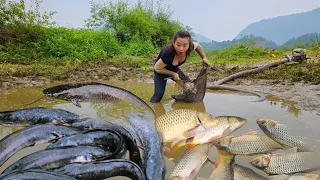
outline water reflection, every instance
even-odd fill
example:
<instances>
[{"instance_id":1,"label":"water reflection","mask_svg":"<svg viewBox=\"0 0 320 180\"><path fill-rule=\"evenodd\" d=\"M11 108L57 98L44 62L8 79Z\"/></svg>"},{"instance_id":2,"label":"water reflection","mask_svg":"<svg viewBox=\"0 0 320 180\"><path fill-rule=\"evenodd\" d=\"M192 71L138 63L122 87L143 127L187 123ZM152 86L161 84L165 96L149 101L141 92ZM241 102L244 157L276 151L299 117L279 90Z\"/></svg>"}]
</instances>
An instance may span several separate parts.
<instances>
[{"instance_id":1,"label":"water reflection","mask_svg":"<svg viewBox=\"0 0 320 180\"><path fill-rule=\"evenodd\" d=\"M281 108L284 108L288 110L288 112L292 114L296 117L298 117L301 113L301 108L300 110L297 106L297 102L282 98L275 96L270 95L266 96L268 100L269 102L270 100L270 106L278 105L277 104L278 101L281 105Z\"/></svg>"},{"instance_id":2,"label":"water reflection","mask_svg":"<svg viewBox=\"0 0 320 180\"><path fill-rule=\"evenodd\" d=\"M203 102L197 103L184 103L171 100L170 95L176 93L174 85L168 84L166 93L161 103L151 105L156 114L156 118L172 110L179 109L190 109L209 113L215 116L223 116L225 115L242 117L248 119L247 124L231 135L240 135L252 130L258 130L259 135L262 133L256 123L256 119L260 117L268 118L276 120L288 126L291 132L295 135L304 137L307 142L315 152L320 152L320 117L314 112L304 111L298 108L295 102L273 96L267 96L268 100L264 102L250 102L257 99L255 96L249 96L223 92L219 93L211 91L207 92ZM83 117L89 117L102 119L107 118L122 118L127 116L130 111L146 112L141 108L122 101L110 103L108 102L81 102L82 108L77 107L71 103L60 100L55 100L43 99L31 105L25 106L22 102L29 103L43 96L42 91L45 88L23 88L4 92L0 92L0 111L14 110L20 108L40 106L58 108L79 114ZM132 82L118 82L114 84L131 91L148 103L153 92L153 88L152 84ZM176 162L185 151L184 146L177 151L166 155L167 178L170 175ZM236 156L236 163L252 169L252 166L247 162L255 156ZM209 177L213 169L212 164L208 163L200 170L198 176L205 177ZM1 138L19 129L18 127L0 127ZM214 161L220 159L215 148L211 148L209 152L209 158ZM18 160L22 156L18 155L12 158ZM44 147L34 147L33 149L39 150ZM254 169L257 172L265 176L260 170ZM27 153L22 154L30 153L30 149L26 149ZM167 144L167 147L171 148L171 144ZM320 157L316 160L320 161ZM12 159L8 164L12 163Z\"/></svg>"}]
</instances>

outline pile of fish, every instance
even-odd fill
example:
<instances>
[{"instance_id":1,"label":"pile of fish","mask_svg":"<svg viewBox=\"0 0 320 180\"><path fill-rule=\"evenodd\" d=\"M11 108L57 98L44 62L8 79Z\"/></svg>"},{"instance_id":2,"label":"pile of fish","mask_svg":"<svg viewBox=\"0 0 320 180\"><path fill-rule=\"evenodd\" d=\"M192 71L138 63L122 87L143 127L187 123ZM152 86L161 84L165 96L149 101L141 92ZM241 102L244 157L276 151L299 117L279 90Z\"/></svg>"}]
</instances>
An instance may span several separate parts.
<instances>
[{"instance_id":1,"label":"pile of fish","mask_svg":"<svg viewBox=\"0 0 320 180\"><path fill-rule=\"evenodd\" d=\"M188 180L195 179L208 179L201 177L197 177L200 170L207 162L211 162L215 168L209 178L211 180L263 180L268 179L289 180L306 180L317 179L319 175L313 174L297 174L300 173L308 173L320 169L320 163L314 160L318 155L309 148L302 138L291 135L289 129L284 125L274 120L259 118L257 120L257 124L264 133L258 135L256 131L251 131L245 134L234 136L230 134L246 124L247 120L243 118L234 116L218 116L214 117L210 114L187 109L176 109L160 116L156 120L155 125L161 136L162 143L168 147L164 153L168 158L176 151L181 148L185 148L185 150L178 159L169 179L184 179ZM253 169L245 167L235 163L235 157L242 155L247 156L260 155L249 161ZM207 154L214 145L218 152L220 160L215 162L211 161ZM265 172L265 175L259 174L253 168L257 168Z\"/></svg>"},{"instance_id":2,"label":"pile of fish","mask_svg":"<svg viewBox=\"0 0 320 180\"><path fill-rule=\"evenodd\" d=\"M208 179L202 177L198 177L198 173L207 162L213 163L214 169L209 178L213 180L227 180L302 179L318 179L316 174L297 174L301 173L308 173L320 169L320 163L313 160L317 156L301 138L292 135L285 125L273 120L261 118L257 119L257 124L264 133L259 135L254 131L233 137L232 133L244 126L248 122L245 118L234 116L213 116L208 113L187 109L179 109L173 110L154 119L150 119L150 114L154 115L153 109L141 99L129 91L115 86L101 83L90 82L86 83L66 84L53 87L43 90L44 96L71 102L81 109L81 102L94 101L112 102L122 100L126 101L146 109L146 114L131 112L128 117L121 119L106 119L82 118L77 114L61 109L38 107L33 107L0 112L0 125L7 126L19 126L23 127L0 140L0 167L22 149L44 143L49 144L46 148L25 156L8 166L0 175L0 180L22 180L26 179L45 180L51 179L64 180L72 179L93 180L105 179L116 176L125 176L135 180L162 180L166 178L166 172L164 162L164 156L170 157L173 153L182 148L186 148L176 162L173 170L168 179ZM245 167L235 163L235 156L247 156L260 155L249 160L252 167L264 171L266 176L256 173L255 169ZM213 162L209 157L209 153L213 146L218 150L219 161Z\"/></svg>"},{"instance_id":3,"label":"pile of fish","mask_svg":"<svg viewBox=\"0 0 320 180\"><path fill-rule=\"evenodd\" d=\"M0 166L22 149L32 146L44 143L50 143L46 148L30 154L23 157L7 167L0 175L0 180L19 179L41 179L45 180L52 179L91 179L103 179L116 176L125 176L137 180L143 180L164 179L165 172L163 158L163 154L160 137L155 127L154 121L144 114L133 112L126 118L113 120L107 119L105 120L89 118L82 118L77 114L65 110L52 108L38 107L26 108L0 112L0 125L7 126L20 126L21 128L0 140ZM81 107L81 103L95 99L102 101L129 100L130 102L146 108L152 114L154 113L151 107L137 96L130 92L115 86L99 83L80 83L78 84L71 84L61 85L50 88L44 90L44 97L52 97L73 102L76 106Z\"/></svg>"}]
</instances>

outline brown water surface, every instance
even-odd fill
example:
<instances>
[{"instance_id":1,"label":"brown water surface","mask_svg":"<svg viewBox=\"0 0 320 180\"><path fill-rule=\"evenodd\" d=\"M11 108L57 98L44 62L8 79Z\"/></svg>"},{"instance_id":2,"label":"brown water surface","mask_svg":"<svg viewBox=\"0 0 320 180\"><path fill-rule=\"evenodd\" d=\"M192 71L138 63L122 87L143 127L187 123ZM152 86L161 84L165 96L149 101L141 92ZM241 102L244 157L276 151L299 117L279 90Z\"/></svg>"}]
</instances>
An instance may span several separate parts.
<instances>
[{"instance_id":1,"label":"brown water surface","mask_svg":"<svg viewBox=\"0 0 320 180\"><path fill-rule=\"evenodd\" d=\"M161 104L152 105L148 102L153 93L153 84L132 82L106 82L126 89L137 95L150 105L155 110L157 117L173 109L180 109L187 108L209 113L215 116L239 116L247 119L248 123L231 135L238 135L246 133L253 130L257 130L259 135L263 133L256 123L256 119L260 117L273 119L287 125L291 129L292 134L304 137L307 142L315 152L320 152L320 117L314 112L303 111L295 106L295 102L273 96L268 96L268 100L263 102L251 102L258 97L241 94L234 94L233 92L211 91L207 91L204 101L200 103L186 103L174 102L169 96L178 91L177 87L172 84L168 84L167 90ZM50 84L45 87L16 89L4 92L0 92L0 111L5 111L28 107L40 106L54 108L59 108L80 114L81 117L106 118L125 118L131 110L145 112L145 109L137 107L131 104L122 101L113 103L109 102L103 103L99 102L81 103L82 108L76 107L71 103L60 100L43 99L31 105L23 105L37 99L43 96L42 91L44 88L53 86L56 84ZM49 144L43 144L21 150L6 162L0 169L0 173L9 165L26 155L44 148ZM185 149L181 149L171 157L165 159L167 172L166 173L168 178L176 162ZM256 156L236 156L236 163L249 167L264 175L263 172L252 167L248 162L251 159ZM202 177L209 177L213 169L212 164L208 163L201 169L198 175ZM8 127L0 126L0 139L13 132L19 129L19 127ZM214 146L210 151L209 156L211 160L219 160ZM314 173L320 174L320 170ZM320 161L320 157L316 161Z\"/></svg>"}]
</instances>

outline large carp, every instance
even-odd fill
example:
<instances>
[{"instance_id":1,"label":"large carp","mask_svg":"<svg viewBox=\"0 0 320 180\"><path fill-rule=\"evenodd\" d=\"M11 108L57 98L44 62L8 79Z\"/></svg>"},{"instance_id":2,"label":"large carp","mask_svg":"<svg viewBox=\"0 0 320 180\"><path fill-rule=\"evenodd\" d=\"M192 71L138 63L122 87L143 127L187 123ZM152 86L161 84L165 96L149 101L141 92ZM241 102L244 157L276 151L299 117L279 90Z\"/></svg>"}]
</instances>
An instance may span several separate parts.
<instances>
[{"instance_id":1,"label":"large carp","mask_svg":"<svg viewBox=\"0 0 320 180\"><path fill-rule=\"evenodd\" d=\"M234 167L235 155L233 155L229 154L224 151L218 149L218 153L220 158L220 162L216 162L217 169L216 167L209 177L209 180L234 180Z\"/></svg>"},{"instance_id":2,"label":"large carp","mask_svg":"<svg viewBox=\"0 0 320 180\"><path fill-rule=\"evenodd\" d=\"M297 152L296 148L293 148L289 150L281 153L273 154L269 154L257 157L252 159L250 162L251 165L262 170L268 174L270 175L277 174L289 174L301 172L311 172L320 169L320 165L319 161L314 160L318 158L318 154L314 152Z\"/></svg>"},{"instance_id":3,"label":"large carp","mask_svg":"<svg viewBox=\"0 0 320 180\"><path fill-rule=\"evenodd\" d=\"M216 144L215 142L215 146L222 150L234 155L253 155L258 154L269 153L278 149L283 149L283 146L265 135L260 135L254 134L257 132L250 132L250 133L238 136L229 136L221 138Z\"/></svg>"},{"instance_id":4,"label":"large carp","mask_svg":"<svg viewBox=\"0 0 320 180\"><path fill-rule=\"evenodd\" d=\"M271 119L257 118L257 123L260 128L267 136L283 145L285 145L291 147L297 147L297 150L301 152L307 152L311 151L311 150L306 142L301 137L295 136L290 132L286 125L282 124L277 121Z\"/></svg>"},{"instance_id":5,"label":"large carp","mask_svg":"<svg viewBox=\"0 0 320 180\"><path fill-rule=\"evenodd\" d=\"M210 145L208 144L200 144L202 145L195 146L195 147L184 152L180 157L173 170L170 177L171 180L191 180L195 178L198 173L207 161L208 159L208 155L210 147Z\"/></svg>"},{"instance_id":6,"label":"large carp","mask_svg":"<svg viewBox=\"0 0 320 180\"><path fill-rule=\"evenodd\" d=\"M210 114L189 109L177 109L169 112L158 117L155 121L155 125L162 139L162 142L166 143L167 142L175 142L189 138L194 136L199 133L203 131L205 126L210 123L212 117Z\"/></svg>"}]
</instances>

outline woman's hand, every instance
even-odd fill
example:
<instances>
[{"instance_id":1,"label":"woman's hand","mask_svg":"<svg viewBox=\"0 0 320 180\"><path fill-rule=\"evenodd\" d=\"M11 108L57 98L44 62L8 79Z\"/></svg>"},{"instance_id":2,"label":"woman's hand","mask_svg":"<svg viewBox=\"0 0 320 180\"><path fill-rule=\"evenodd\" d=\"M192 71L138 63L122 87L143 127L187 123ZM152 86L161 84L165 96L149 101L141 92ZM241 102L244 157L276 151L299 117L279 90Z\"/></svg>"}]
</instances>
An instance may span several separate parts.
<instances>
[{"instance_id":1,"label":"woman's hand","mask_svg":"<svg viewBox=\"0 0 320 180\"><path fill-rule=\"evenodd\" d=\"M178 73L174 73L172 77L174 81L179 81L180 79Z\"/></svg>"},{"instance_id":2,"label":"woman's hand","mask_svg":"<svg viewBox=\"0 0 320 180\"><path fill-rule=\"evenodd\" d=\"M203 59L203 63L207 65L208 66L210 66L211 65L207 58L205 56Z\"/></svg>"}]
</instances>

